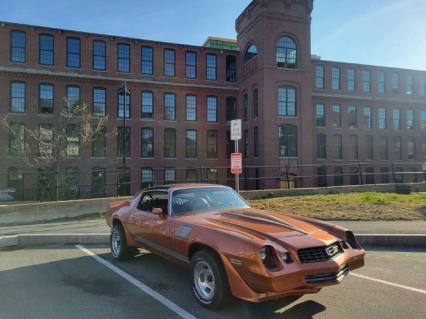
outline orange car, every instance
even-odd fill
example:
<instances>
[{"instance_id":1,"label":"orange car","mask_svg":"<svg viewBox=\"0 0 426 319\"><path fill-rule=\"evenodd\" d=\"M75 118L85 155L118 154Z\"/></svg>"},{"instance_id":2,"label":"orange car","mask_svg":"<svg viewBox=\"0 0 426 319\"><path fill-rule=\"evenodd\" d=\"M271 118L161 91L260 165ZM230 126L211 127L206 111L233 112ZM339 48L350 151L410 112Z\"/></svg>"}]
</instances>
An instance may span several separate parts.
<instances>
[{"instance_id":1,"label":"orange car","mask_svg":"<svg viewBox=\"0 0 426 319\"><path fill-rule=\"evenodd\" d=\"M231 188L219 185L199 184L180 184L146 189L139 193L130 201L116 201L111 204L107 216L107 222L111 229L111 251L114 259L122 260L135 255L139 248L144 248L169 259L192 266L193 293L201 304L210 308L220 307L228 298L230 294L240 299L255 302L291 295L300 295L319 292L322 287L339 283L350 271L363 266L365 252L356 240L352 232L339 226L308 218L252 208Z\"/></svg>"}]
</instances>

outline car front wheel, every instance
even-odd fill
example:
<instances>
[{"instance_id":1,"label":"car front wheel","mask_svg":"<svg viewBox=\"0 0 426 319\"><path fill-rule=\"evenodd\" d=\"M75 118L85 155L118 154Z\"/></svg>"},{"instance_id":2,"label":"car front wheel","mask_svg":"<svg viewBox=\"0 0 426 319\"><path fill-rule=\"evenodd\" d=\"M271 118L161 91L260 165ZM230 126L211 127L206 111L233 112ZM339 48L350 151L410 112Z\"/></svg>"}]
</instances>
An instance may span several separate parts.
<instances>
[{"instance_id":1,"label":"car front wheel","mask_svg":"<svg viewBox=\"0 0 426 319\"><path fill-rule=\"evenodd\" d=\"M134 256L137 252L137 247L128 246L126 241L125 234L124 230L122 225L117 223L113 226L110 237L111 254L114 259L122 261Z\"/></svg>"},{"instance_id":2,"label":"car front wheel","mask_svg":"<svg viewBox=\"0 0 426 319\"><path fill-rule=\"evenodd\" d=\"M208 308L215 309L222 307L229 298L229 287L226 274L221 261L218 256L208 251L202 250L195 253L191 260L193 283L193 291L196 298L200 304Z\"/></svg>"}]
</instances>

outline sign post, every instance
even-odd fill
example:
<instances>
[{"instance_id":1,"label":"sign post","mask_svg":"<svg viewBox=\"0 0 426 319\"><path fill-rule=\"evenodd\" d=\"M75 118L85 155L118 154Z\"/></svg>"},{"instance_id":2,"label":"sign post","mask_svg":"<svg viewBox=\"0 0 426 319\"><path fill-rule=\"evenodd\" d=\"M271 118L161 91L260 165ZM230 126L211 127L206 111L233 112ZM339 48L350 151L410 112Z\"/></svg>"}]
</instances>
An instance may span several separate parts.
<instances>
[{"instance_id":1,"label":"sign post","mask_svg":"<svg viewBox=\"0 0 426 319\"><path fill-rule=\"evenodd\" d=\"M234 140L234 153L231 154L231 173L235 175L235 189L238 193L239 191L239 176L242 172L242 155L238 150L238 142L241 138L242 133L241 126L241 119L235 119L230 122L231 129L230 132L230 136L231 140Z\"/></svg>"}]
</instances>

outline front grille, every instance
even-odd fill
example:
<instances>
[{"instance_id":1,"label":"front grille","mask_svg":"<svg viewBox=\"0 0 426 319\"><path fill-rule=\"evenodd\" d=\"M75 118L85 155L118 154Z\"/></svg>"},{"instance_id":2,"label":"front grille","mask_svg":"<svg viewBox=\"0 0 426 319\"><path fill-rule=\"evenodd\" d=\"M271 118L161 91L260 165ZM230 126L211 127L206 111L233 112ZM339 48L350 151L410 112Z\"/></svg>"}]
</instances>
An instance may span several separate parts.
<instances>
[{"instance_id":1,"label":"front grille","mask_svg":"<svg viewBox=\"0 0 426 319\"><path fill-rule=\"evenodd\" d=\"M309 275L305 276L305 282L311 284L328 282L338 281L349 272L349 269L347 264L343 269L336 273L330 273L314 275Z\"/></svg>"},{"instance_id":2,"label":"front grille","mask_svg":"<svg viewBox=\"0 0 426 319\"><path fill-rule=\"evenodd\" d=\"M343 249L341 247L337 242L327 246L308 248L298 250L298 256L301 263L310 263L326 261L331 259L337 256L342 253Z\"/></svg>"}]
</instances>

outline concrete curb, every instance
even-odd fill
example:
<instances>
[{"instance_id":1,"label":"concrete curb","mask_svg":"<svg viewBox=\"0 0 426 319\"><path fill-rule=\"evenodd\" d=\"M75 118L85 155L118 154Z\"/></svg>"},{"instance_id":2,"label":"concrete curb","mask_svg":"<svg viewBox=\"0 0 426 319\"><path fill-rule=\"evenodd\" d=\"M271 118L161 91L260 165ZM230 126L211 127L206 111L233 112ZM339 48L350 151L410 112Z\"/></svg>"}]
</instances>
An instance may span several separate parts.
<instances>
[{"instance_id":1,"label":"concrete curb","mask_svg":"<svg viewBox=\"0 0 426 319\"><path fill-rule=\"evenodd\" d=\"M83 244L109 244L109 233L89 233L87 234L23 234L0 237L0 250L5 249L17 249L25 247L46 245ZM426 248L426 234L357 234L356 237L361 245L379 246L386 247L417 247Z\"/></svg>"}]
</instances>

